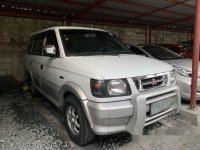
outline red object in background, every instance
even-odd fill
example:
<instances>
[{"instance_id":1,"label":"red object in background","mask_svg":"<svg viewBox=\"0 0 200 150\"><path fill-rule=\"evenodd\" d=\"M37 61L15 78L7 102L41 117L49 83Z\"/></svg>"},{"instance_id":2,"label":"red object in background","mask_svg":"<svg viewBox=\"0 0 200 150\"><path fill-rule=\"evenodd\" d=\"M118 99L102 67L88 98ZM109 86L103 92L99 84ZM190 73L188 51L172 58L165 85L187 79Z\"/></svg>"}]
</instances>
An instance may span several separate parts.
<instances>
[{"instance_id":1,"label":"red object in background","mask_svg":"<svg viewBox=\"0 0 200 150\"><path fill-rule=\"evenodd\" d=\"M192 59L193 59L193 46L188 46L190 47L187 47L186 57ZM200 61L200 57L199 55L199 59Z\"/></svg>"},{"instance_id":2,"label":"red object in background","mask_svg":"<svg viewBox=\"0 0 200 150\"><path fill-rule=\"evenodd\" d=\"M186 57L192 59L193 59L193 46L192 46L188 48L187 47Z\"/></svg>"},{"instance_id":3,"label":"red object in background","mask_svg":"<svg viewBox=\"0 0 200 150\"><path fill-rule=\"evenodd\" d=\"M171 50L172 51L182 56L187 57L187 49L183 46L179 44L159 44L159 45Z\"/></svg>"}]
</instances>

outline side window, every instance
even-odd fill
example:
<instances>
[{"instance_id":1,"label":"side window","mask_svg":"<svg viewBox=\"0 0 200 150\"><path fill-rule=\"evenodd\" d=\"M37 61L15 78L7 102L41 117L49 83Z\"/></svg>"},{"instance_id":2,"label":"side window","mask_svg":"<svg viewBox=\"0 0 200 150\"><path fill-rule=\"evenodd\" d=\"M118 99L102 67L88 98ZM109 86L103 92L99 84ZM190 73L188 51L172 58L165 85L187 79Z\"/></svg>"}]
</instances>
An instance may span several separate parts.
<instances>
[{"instance_id":1,"label":"side window","mask_svg":"<svg viewBox=\"0 0 200 150\"><path fill-rule=\"evenodd\" d=\"M45 46L48 45L54 45L56 49L57 57L59 54L59 50L56 36L55 31L49 31L46 35L46 39ZM49 56L50 55L46 55L45 53L42 54L45 56Z\"/></svg>"},{"instance_id":2,"label":"side window","mask_svg":"<svg viewBox=\"0 0 200 150\"><path fill-rule=\"evenodd\" d=\"M42 53L42 49L43 47L44 37L42 36L38 37L36 37L33 41L32 51L31 54L34 55L41 55Z\"/></svg>"}]
</instances>

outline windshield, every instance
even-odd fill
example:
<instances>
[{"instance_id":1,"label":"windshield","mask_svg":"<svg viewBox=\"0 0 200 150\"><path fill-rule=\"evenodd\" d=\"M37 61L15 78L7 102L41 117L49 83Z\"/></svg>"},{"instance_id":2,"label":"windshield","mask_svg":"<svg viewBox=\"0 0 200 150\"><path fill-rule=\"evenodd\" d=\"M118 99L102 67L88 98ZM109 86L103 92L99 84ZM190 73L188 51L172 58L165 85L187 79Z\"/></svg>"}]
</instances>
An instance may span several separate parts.
<instances>
[{"instance_id":1,"label":"windshield","mask_svg":"<svg viewBox=\"0 0 200 150\"><path fill-rule=\"evenodd\" d=\"M179 59L183 58L179 55L165 48L158 46L144 46L143 49L144 49L150 54L154 57L161 60L175 59Z\"/></svg>"},{"instance_id":2,"label":"windshield","mask_svg":"<svg viewBox=\"0 0 200 150\"><path fill-rule=\"evenodd\" d=\"M92 30L60 30L60 33L62 41L66 55L104 55L127 54L131 54L132 52L124 45L114 36L111 34L107 32Z\"/></svg>"}]
</instances>

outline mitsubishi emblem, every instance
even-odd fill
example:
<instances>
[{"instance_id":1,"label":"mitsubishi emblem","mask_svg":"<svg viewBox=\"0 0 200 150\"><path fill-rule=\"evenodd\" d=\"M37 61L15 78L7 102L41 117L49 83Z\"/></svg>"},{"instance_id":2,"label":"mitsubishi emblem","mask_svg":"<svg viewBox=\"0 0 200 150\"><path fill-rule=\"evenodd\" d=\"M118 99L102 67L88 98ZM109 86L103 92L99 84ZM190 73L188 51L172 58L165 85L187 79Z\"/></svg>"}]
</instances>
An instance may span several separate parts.
<instances>
[{"instance_id":1,"label":"mitsubishi emblem","mask_svg":"<svg viewBox=\"0 0 200 150\"><path fill-rule=\"evenodd\" d=\"M154 86L158 84L158 83L153 77L152 82L153 87Z\"/></svg>"}]
</instances>

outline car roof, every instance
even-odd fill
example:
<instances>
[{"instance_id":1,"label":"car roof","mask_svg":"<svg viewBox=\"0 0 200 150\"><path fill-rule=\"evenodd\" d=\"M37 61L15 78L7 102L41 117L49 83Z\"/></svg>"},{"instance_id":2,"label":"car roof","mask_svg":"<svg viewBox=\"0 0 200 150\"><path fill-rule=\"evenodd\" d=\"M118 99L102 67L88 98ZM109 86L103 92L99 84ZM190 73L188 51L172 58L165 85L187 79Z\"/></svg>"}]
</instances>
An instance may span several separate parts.
<instances>
[{"instance_id":1,"label":"car roof","mask_svg":"<svg viewBox=\"0 0 200 150\"><path fill-rule=\"evenodd\" d=\"M92 28L82 27L68 26L52 26L54 27L50 27L37 31L38 32L34 32L30 35L32 36L36 35L40 33L42 33L46 31L53 30L65 29L66 30L87 30L96 31L109 32L107 31L102 29Z\"/></svg>"}]
</instances>

